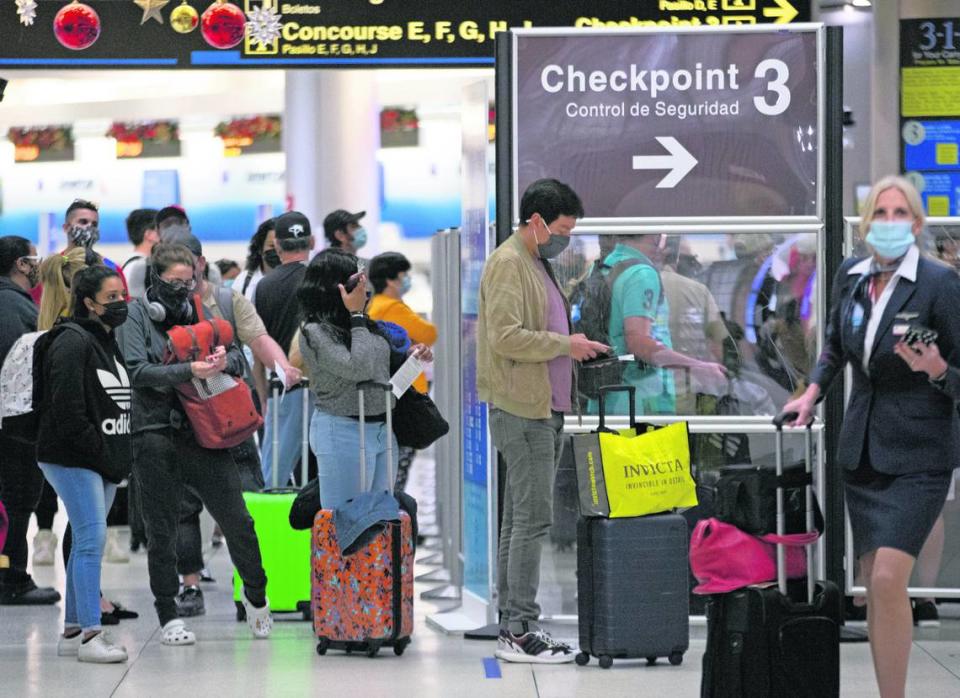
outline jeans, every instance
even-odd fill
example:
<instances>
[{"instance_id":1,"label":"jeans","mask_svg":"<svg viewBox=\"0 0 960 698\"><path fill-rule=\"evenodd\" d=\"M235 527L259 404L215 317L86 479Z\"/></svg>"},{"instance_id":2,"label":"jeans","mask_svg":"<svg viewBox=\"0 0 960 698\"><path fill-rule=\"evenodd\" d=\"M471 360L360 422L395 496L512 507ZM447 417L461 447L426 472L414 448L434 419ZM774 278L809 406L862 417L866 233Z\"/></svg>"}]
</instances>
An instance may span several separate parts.
<instances>
[{"instance_id":1,"label":"jeans","mask_svg":"<svg viewBox=\"0 0 960 698\"><path fill-rule=\"evenodd\" d=\"M3 436L0 431L0 499L7 510L9 521L8 536L2 551L10 560L10 569L3 571L0 579L11 588L19 586L30 579L27 570L28 550L27 533L31 516L38 506L44 484L43 474L37 466L35 447Z\"/></svg>"},{"instance_id":2,"label":"jeans","mask_svg":"<svg viewBox=\"0 0 960 698\"><path fill-rule=\"evenodd\" d=\"M353 418L332 415L316 409L310 423L310 444L318 460L318 478L321 502L325 509L336 509L348 500L361 493L359 447L359 421ZM393 491L386 456L388 435L393 444L393 461L389 469L395 472L398 450L395 437L387 432L385 423L370 421L365 423L365 477L366 491Z\"/></svg>"},{"instance_id":3,"label":"jeans","mask_svg":"<svg viewBox=\"0 0 960 698\"><path fill-rule=\"evenodd\" d=\"M286 486L294 469L300 461L304 426L302 415L304 393L299 389L281 396L278 414L279 447L278 449L277 486L282 487ZM273 487L273 418L274 400L271 396L267 402L264 433L261 449L261 462L264 481L267 487ZM308 415L314 410L314 396L307 390Z\"/></svg>"},{"instance_id":4,"label":"jeans","mask_svg":"<svg viewBox=\"0 0 960 698\"><path fill-rule=\"evenodd\" d=\"M101 629L100 593L101 562L106 536L106 516L115 496L117 485L105 480L98 473L84 468L66 467L54 464L40 463L39 467L58 495L63 500L73 531L73 544L66 567L65 614L64 621L66 627L79 626L85 631L92 631Z\"/></svg>"},{"instance_id":5,"label":"jeans","mask_svg":"<svg viewBox=\"0 0 960 698\"><path fill-rule=\"evenodd\" d=\"M147 538L148 566L150 585L161 626L177 617L175 598L179 588L177 573L177 551L178 529L184 488L189 487L195 492L220 526L226 540L230 557L243 582L246 596L254 606L263 606L267 580L262 564L259 546L252 519L242 497L239 471L229 451L201 448L190 433L167 428L139 433L133 436L134 472L140 487L140 497Z\"/></svg>"},{"instance_id":6,"label":"jeans","mask_svg":"<svg viewBox=\"0 0 960 698\"><path fill-rule=\"evenodd\" d=\"M554 412L549 419L525 419L491 407L490 412L490 428L493 444L503 457L506 465L506 479L504 485L504 507L500 533L498 557L498 602L502 627L508 627L513 632L520 632L524 621L535 625L540 615L540 607L536 601L539 584L542 546L552 524L552 498L555 473L563 450L562 432L563 420L562 414Z\"/></svg>"},{"instance_id":7,"label":"jeans","mask_svg":"<svg viewBox=\"0 0 960 698\"><path fill-rule=\"evenodd\" d=\"M203 501L191 487L184 487L181 504L177 548L177 571L179 575L196 574L204 568L202 553L203 544L200 523L200 514L203 508ZM258 492L263 489L263 485L259 459L254 439L252 437L243 443L229 450L238 470L242 491L247 492Z\"/></svg>"}]
</instances>

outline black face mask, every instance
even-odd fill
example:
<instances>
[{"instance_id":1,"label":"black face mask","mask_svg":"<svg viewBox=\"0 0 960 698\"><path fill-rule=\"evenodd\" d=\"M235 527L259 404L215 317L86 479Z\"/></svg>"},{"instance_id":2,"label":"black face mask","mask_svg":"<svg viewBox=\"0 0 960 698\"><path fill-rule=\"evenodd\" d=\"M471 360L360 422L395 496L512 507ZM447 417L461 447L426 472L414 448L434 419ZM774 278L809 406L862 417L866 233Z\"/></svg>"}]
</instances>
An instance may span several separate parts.
<instances>
[{"instance_id":1,"label":"black face mask","mask_svg":"<svg viewBox=\"0 0 960 698\"><path fill-rule=\"evenodd\" d=\"M128 307L126 301L122 300L119 300L104 304L100 304L106 311L100 316L100 320L105 324L111 328L115 328L120 326L126 321L128 313Z\"/></svg>"},{"instance_id":2,"label":"black face mask","mask_svg":"<svg viewBox=\"0 0 960 698\"><path fill-rule=\"evenodd\" d=\"M282 264L279 254L275 249L270 249L263 253L263 259L266 265L271 268L276 268Z\"/></svg>"}]
</instances>

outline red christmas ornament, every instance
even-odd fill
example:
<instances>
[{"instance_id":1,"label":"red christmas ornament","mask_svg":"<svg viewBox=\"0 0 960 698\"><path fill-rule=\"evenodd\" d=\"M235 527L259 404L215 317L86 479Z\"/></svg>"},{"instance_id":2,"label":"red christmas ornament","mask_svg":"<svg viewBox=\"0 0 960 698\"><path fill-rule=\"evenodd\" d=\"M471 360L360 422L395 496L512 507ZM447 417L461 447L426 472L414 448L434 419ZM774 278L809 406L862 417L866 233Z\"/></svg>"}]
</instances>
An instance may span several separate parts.
<instances>
[{"instance_id":1,"label":"red christmas ornament","mask_svg":"<svg viewBox=\"0 0 960 698\"><path fill-rule=\"evenodd\" d=\"M101 29L101 21L95 10L91 7L75 0L58 11L54 19L53 26L55 36L61 45L72 50L83 50L95 43L99 36Z\"/></svg>"},{"instance_id":2,"label":"red christmas ornament","mask_svg":"<svg viewBox=\"0 0 960 698\"><path fill-rule=\"evenodd\" d=\"M243 40L246 20L243 11L235 5L225 0L217 0L204 11L201 17L201 32L205 40L214 48L223 49L231 48L239 44Z\"/></svg>"}]
</instances>

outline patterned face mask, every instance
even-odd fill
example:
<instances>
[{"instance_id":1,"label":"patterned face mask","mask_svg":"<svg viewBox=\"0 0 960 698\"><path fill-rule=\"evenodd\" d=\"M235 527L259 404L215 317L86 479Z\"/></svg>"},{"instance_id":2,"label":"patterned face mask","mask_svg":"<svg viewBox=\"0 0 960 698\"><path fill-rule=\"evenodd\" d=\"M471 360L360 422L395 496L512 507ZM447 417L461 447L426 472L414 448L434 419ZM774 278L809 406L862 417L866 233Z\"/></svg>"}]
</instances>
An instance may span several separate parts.
<instances>
[{"instance_id":1,"label":"patterned face mask","mask_svg":"<svg viewBox=\"0 0 960 698\"><path fill-rule=\"evenodd\" d=\"M74 245L89 248L98 242L100 235L98 226L94 224L86 226L74 225L68 232L68 236Z\"/></svg>"}]
</instances>

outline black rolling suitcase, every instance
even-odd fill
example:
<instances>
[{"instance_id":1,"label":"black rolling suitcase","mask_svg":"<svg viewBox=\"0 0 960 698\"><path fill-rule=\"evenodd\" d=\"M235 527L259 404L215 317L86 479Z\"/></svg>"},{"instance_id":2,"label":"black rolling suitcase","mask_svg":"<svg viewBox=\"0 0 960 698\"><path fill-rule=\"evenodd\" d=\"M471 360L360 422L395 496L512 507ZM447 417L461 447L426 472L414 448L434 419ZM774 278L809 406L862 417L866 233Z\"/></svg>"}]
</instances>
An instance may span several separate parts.
<instances>
[{"instance_id":1,"label":"black rolling suitcase","mask_svg":"<svg viewBox=\"0 0 960 698\"><path fill-rule=\"evenodd\" d=\"M687 523L681 515L667 513L633 518L580 518L577 525L579 643L580 651L575 662L582 666L588 663L591 655L598 657L601 668L609 668L614 658L645 658L652 664L658 657L667 657L671 664L679 665L689 645L689 611L688 540ZM629 386L600 388L600 431L604 430L604 398L606 393L619 390L628 392L630 403L630 422L635 425L634 388Z\"/></svg>"},{"instance_id":2,"label":"black rolling suitcase","mask_svg":"<svg viewBox=\"0 0 960 698\"><path fill-rule=\"evenodd\" d=\"M798 586L787 586L783 546L777 545L778 582L747 587L727 593L710 596L707 601L707 644L703 662L701 698L822 698L840 696L839 624L841 596L836 585L827 581L814 581L810 576ZM783 423L796 415L782 414L773 420L776 426L776 470L779 477L783 471ZM784 531L783 489L777 488L777 527L780 534ZM813 529L813 500L809 484L806 490L807 531ZM812 450L812 431L807 427L805 469L811 472ZM807 575L813 568L813 547L807 546Z\"/></svg>"}]
</instances>

